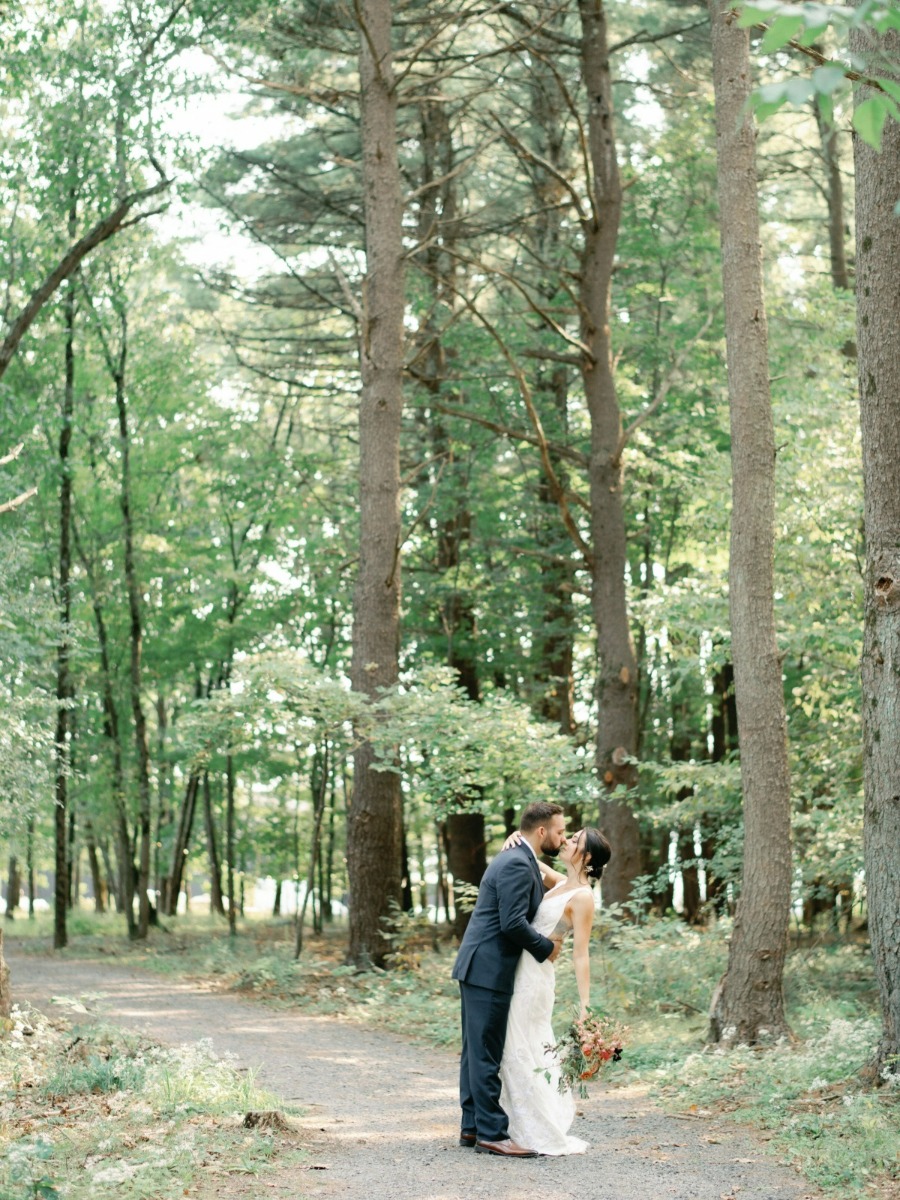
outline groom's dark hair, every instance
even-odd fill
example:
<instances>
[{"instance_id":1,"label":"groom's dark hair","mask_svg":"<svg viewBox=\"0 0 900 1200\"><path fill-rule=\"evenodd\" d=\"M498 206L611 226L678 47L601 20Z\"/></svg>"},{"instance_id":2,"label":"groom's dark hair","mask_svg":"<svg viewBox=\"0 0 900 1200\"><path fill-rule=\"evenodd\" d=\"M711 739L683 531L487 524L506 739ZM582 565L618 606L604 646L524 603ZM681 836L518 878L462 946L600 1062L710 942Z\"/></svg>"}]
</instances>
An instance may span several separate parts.
<instances>
[{"instance_id":1,"label":"groom's dark hair","mask_svg":"<svg viewBox=\"0 0 900 1200\"><path fill-rule=\"evenodd\" d=\"M520 822L520 831L527 834L540 826L546 825L553 816L565 812L560 804L548 802L533 802L524 809Z\"/></svg>"}]
</instances>

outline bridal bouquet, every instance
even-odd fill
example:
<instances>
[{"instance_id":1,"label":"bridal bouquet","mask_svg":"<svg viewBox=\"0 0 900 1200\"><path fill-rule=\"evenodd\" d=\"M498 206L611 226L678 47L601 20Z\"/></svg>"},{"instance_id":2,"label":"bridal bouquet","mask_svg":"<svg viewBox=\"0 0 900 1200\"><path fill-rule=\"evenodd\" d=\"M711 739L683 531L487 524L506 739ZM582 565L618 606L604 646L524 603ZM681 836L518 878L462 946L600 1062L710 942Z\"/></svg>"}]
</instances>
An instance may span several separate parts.
<instances>
[{"instance_id":1,"label":"bridal bouquet","mask_svg":"<svg viewBox=\"0 0 900 1200\"><path fill-rule=\"evenodd\" d=\"M553 1045L546 1048L558 1058L560 1072L559 1087L560 1092L575 1088L583 1099L587 1095L586 1081L594 1077L605 1062L619 1061L622 1055L628 1028L600 1012L588 1008L586 1017L575 1020L563 1036Z\"/></svg>"}]
</instances>

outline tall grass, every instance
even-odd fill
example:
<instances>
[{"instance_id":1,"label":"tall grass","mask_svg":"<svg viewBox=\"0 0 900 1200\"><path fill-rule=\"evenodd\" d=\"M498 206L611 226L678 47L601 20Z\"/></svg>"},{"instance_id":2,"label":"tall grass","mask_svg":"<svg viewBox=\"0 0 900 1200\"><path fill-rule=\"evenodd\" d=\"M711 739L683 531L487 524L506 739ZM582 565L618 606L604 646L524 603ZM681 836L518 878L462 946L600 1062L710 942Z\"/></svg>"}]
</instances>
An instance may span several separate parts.
<instances>
[{"instance_id":1,"label":"tall grass","mask_svg":"<svg viewBox=\"0 0 900 1200\"><path fill-rule=\"evenodd\" d=\"M229 1174L258 1175L271 1168L275 1134L261 1130L248 1134L241 1121L248 1109L270 1109L277 1103L230 1061L213 1055L209 1041L171 1050L99 1025L74 1027L27 1009L15 1011L0 1042L0 1199L7 1200L96 1200L97 1196L136 1200L174 1200L190 1193L197 1182L225 1196ZM297 1140L280 1134L278 1166L298 1162Z\"/></svg>"}]
</instances>

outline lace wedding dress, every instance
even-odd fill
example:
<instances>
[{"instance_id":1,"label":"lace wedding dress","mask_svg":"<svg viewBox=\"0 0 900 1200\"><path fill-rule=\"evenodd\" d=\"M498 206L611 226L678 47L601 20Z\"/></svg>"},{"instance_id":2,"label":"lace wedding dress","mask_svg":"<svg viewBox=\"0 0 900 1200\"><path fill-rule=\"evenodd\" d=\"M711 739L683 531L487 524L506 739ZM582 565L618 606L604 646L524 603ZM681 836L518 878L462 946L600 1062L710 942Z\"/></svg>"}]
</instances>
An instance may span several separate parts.
<instances>
[{"instance_id":1,"label":"lace wedding dress","mask_svg":"<svg viewBox=\"0 0 900 1200\"><path fill-rule=\"evenodd\" d=\"M575 1100L572 1091L558 1092L559 1070L556 1058L544 1048L556 1042L551 1023L555 992L555 967L548 961L539 964L530 953L523 952L517 968L500 1073L502 1087L501 1104L509 1119L509 1136L516 1142L546 1155L581 1153L588 1149L588 1143L567 1134L575 1115ZM548 937L555 929L573 892L559 892L554 889L545 896L533 920L534 927Z\"/></svg>"}]
</instances>

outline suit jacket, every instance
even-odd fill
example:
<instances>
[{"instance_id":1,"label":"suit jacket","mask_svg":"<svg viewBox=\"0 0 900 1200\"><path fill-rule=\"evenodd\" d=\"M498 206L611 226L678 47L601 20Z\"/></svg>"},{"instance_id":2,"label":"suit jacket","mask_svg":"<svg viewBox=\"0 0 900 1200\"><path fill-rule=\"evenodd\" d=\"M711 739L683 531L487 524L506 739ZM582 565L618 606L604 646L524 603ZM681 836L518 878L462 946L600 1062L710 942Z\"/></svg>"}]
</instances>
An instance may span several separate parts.
<instances>
[{"instance_id":1,"label":"suit jacket","mask_svg":"<svg viewBox=\"0 0 900 1200\"><path fill-rule=\"evenodd\" d=\"M499 854L489 866L482 880L477 901L461 944L453 970L453 979L505 993L512 993L517 963L524 949L539 961L547 960L553 949L553 942L536 931L530 924L544 895L544 887L535 857L529 845L522 844Z\"/></svg>"}]
</instances>

